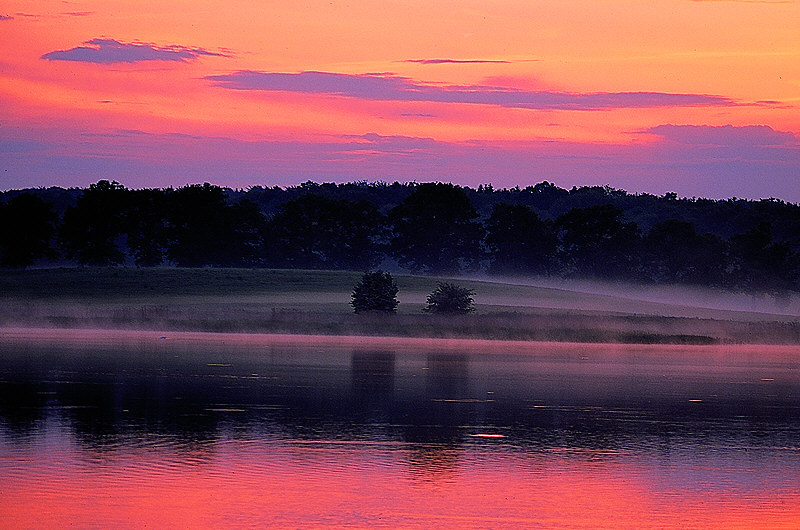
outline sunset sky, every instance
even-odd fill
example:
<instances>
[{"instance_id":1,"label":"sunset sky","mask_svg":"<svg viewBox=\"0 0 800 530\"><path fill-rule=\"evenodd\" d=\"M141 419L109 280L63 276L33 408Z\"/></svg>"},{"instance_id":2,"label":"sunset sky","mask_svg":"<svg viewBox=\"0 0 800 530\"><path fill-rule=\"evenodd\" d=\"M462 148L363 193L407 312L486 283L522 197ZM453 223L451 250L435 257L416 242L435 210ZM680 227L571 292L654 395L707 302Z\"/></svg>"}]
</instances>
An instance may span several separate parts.
<instances>
[{"instance_id":1,"label":"sunset sky","mask_svg":"<svg viewBox=\"0 0 800 530\"><path fill-rule=\"evenodd\" d=\"M47 186L85 186L100 179L116 180L128 187L166 187L206 181L229 187L291 185L307 181L443 181L473 186L522 187L546 180L561 186L608 185L634 192L711 197L777 198L800 203L800 2L791 0L472 0L230 1L10 0L0 6L0 189Z\"/></svg>"}]
</instances>

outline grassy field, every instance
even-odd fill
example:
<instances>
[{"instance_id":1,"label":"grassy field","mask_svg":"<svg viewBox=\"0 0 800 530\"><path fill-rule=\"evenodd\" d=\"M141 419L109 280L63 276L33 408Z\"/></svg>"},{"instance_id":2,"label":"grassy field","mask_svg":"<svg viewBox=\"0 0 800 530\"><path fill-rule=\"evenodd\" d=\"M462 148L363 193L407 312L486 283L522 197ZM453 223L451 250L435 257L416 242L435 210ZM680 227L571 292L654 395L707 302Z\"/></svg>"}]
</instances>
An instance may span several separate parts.
<instances>
[{"instance_id":1,"label":"grassy field","mask_svg":"<svg viewBox=\"0 0 800 530\"><path fill-rule=\"evenodd\" d=\"M628 294L602 294L575 288L554 288L509 282L456 279L457 283L475 290L476 313L457 317L423 314L426 296L442 278L396 274L400 303L397 315L354 315L349 304L351 289L361 276L355 272L248 269L108 268L65 268L1 272L0 279L0 326L113 328L234 332L489 338L493 339L644 343L755 343L800 344L800 319L795 316L684 303L647 300Z\"/></svg>"}]
</instances>

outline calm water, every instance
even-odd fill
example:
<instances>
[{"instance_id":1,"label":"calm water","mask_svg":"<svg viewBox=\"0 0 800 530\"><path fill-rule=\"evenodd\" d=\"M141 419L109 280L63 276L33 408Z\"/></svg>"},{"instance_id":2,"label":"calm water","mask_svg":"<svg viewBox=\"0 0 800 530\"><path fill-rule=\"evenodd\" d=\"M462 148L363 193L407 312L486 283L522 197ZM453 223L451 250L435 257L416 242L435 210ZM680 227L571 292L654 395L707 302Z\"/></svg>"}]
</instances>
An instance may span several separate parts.
<instances>
[{"instance_id":1,"label":"calm water","mask_svg":"<svg viewBox=\"0 0 800 530\"><path fill-rule=\"evenodd\" d=\"M221 526L487 528L520 527L800 527L800 348L667 348L542 345L524 351L397 344L393 347L364 344L227 344L153 337L135 342L0 341L0 527L217 527Z\"/></svg>"}]
</instances>

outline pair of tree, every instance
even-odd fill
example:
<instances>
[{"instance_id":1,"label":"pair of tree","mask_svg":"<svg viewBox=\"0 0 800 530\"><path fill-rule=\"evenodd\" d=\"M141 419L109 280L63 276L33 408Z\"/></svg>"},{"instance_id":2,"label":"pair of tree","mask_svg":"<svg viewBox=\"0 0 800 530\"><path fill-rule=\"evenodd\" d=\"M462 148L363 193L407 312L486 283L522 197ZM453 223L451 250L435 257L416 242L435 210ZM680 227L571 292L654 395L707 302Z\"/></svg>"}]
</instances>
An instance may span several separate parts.
<instances>
[{"instance_id":1,"label":"pair of tree","mask_svg":"<svg viewBox=\"0 0 800 530\"><path fill-rule=\"evenodd\" d=\"M354 287L351 299L351 303L356 313L373 312L380 312L395 313L399 303L397 299L398 287L390 273L379 270L374 272L366 272L359 283ZM473 290L464 288L448 282L439 282L434 290L427 298L427 304L423 311L433 313L467 313L474 310Z\"/></svg>"}]
</instances>

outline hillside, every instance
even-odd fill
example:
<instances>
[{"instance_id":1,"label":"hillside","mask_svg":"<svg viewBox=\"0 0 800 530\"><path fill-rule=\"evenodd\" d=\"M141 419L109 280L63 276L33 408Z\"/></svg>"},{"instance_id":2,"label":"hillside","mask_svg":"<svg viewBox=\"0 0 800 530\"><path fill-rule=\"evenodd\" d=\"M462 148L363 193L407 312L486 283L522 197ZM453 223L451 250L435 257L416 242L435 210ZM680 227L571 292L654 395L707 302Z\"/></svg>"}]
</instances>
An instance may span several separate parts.
<instances>
[{"instance_id":1,"label":"hillside","mask_svg":"<svg viewBox=\"0 0 800 530\"><path fill-rule=\"evenodd\" d=\"M124 268L63 268L5 272L0 277L0 326L107 328L309 334L415 336L592 342L681 343L800 343L800 305L796 299L784 300L779 308L770 299L739 296L713 291L655 291L641 287L601 284L561 283L556 287L533 281L459 278L452 280L475 291L476 313L462 316L440 316L421 313L427 295L442 278L396 274L400 303L397 315L354 315L349 305L351 289L361 275L355 272L252 269Z\"/></svg>"}]
</instances>

